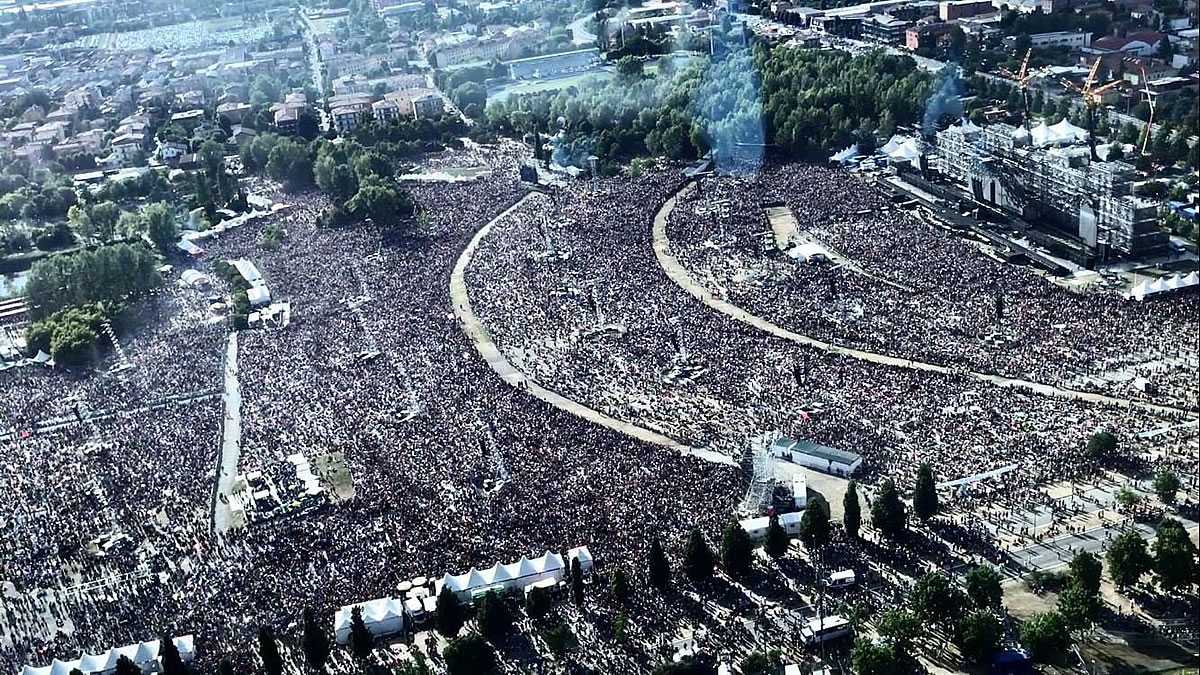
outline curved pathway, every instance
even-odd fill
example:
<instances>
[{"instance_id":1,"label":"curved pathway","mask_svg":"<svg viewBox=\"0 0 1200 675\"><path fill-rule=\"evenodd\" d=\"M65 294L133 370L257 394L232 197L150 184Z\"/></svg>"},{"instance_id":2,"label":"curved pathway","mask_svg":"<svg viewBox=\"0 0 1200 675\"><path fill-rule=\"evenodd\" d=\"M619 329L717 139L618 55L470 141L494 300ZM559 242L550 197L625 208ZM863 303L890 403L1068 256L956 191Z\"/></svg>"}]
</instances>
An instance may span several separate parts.
<instances>
[{"instance_id":1,"label":"curved pathway","mask_svg":"<svg viewBox=\"0 0 1200 675\"><path fill-rule=\"evenodd\" d=\"M963 375L1004 387L1022 388L1039 394L1147 410L1158 413L1196 415L1192 410L1094 393L1068 389L1031 381L966 370L844 347L790 331L719 298L698 282L670 251L670 242L666 231L668 219L676 204L678 198L694 188L690 184L678 192L661 207L654 217L652 234L654 252L660 266L670 279L690 294L712 309L769 334L796 343L815 347L824 351L882 365L947 374Z\"/></svg>"},{"instance_id":2,"label":"curved pathway","mask_svg":"<svg viewBox=\"0 0 1200 675\"><path fill-rule=\"evenodd\" d=\"M472 309L464 275L480 242L488 235L495 224L520 206L532 193L528 194L484 225L474 236L460 255L452 271L449 285L453 312L463 330L481 356L503 381L555 407L591 422L637 439L716 463L735 465L727 455L691 448L659 433L613 418L545 388L517 369L500 351Z\"/></svg>"}]
</instances>

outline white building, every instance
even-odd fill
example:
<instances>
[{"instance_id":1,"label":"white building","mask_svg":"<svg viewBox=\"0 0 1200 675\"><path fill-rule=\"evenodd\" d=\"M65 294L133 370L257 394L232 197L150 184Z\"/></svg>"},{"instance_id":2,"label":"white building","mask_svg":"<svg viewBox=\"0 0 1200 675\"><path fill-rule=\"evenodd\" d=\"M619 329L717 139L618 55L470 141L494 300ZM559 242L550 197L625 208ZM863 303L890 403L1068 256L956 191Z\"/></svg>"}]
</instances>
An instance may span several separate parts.
<instances>
[{"instance_id":1,"label":"white building","mask_svg":"<svg viewBox=\"0 0 1200 675\"><path fill-rule=\"evenodd\" d=\"M806 467L834 475L849 477L861 466L863 460L861 456L855 453L819 445L810 441L798 440L782 437L772 445L771 452L774 456L783 458Z\"/></svg>"}]
</instances>

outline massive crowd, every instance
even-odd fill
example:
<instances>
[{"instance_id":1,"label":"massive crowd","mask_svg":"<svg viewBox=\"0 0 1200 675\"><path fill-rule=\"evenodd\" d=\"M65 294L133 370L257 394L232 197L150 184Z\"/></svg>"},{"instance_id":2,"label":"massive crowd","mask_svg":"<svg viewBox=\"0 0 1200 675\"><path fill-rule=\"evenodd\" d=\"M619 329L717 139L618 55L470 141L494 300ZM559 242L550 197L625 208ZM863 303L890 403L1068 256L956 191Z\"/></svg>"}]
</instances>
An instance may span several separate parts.
<instances>
[{"instance_id":1,"label":"massive crowd","mask_svg":"<svg viewBox=\"0 0 1200 675\"><path fill-rule=\"evenodd\" d=\"M450 310L449 271L477 229L523 196L516 175L517 151L503 148L457 151L430 158L429 166L487 166L492 174L472 182L411 187L422 213L412 229L386 233L366 224L337 230L317 225L327 201L316 193L275 195L287 208L207 242L206 272L216 260L246 258L258 264L275 300L291 302L291 325L240 333L237 376L241 392L239 469L287 480L289 456L344 452L357 496L294 517L258 515L248 528L214 536L211 527L223 427L221 392L226 326L210 321L207 292L179 287L145 304L154 317L122 343L131 368L114 370L116 355L91 375L25 368L0 373L6 419L0 454L15 508L4 516L5 546L0 555L0 592L0 667L10 670L167 634L195 634L203 667L229 656L246 671L253 667L254 631L264 623L294 637L303 606L329 618L340 605L392 594L399 580L439 575L586 543L606 567L640 568L650 539L658 535L675 557L693 525L716 538L745 488L738 470L642 443L582 421L501 382L478 356ZM636 180L616 179L570 184L551 195L532 194L484 240L466 277L473 304L505 353L539 382L593 407L697 445L736 456L750 434L772 428L865 454L869 481L886 474L910 484L917 460L935 461L946 479L1016 461L1004 499L1029 503L1038 481L1086 470L1080 451L1090 429L1144 430L1168 422L1143 413L984 387L973 380L871 366L774 341L707 311L663 276L650 247L650 217L682 180L676 171L656 171ZM714 612L714 603L660 603L639 594L630 607L635 636L664 635ZM659 658L656 645L644 651L597 648L586 656L599 672L632 672ZM723 645L751 645L755 640L740 621L709 622ZM278 249L262 248L258 234L272 220L287 231ZM919 559L880 549L876 557L915 566ZM856 554L834 547L830 562L851 564Z\"/></svg>"},{"instance_id":2,"label":"massive crowd","mask_svg":"<svg viewBox=\"0 0 1200 675\"><path fill-rule=\"evenodd\" d=\"M1200 328L1200 297L1196 293L1146 302L1127 301L1111 292L1078 293L1057 285L1033 269L1004 263L974 243L890 202L885 192L857 176L819 166L789 165L772 167L756 178L708 178L702 185L704 197L674 211L668 229L674 252L715 292L739 306L800 333L855 348L1071 388L1152 400L1195 410L1200 362L1194 339ZM795 216L799 236L832 251L840 259L832 263L802 264L778 252L763 205L785 204ZM714 217L716 203L724 203L723 218Z\"/></svg>"},{"instance_id":3,"label":"massive crowd","mask_svg":"<svg viewBox=\"0 0 1200 675\"><path fill-rule=\"evenodd\" d=\"M534 196L498 224L482 244L467 278L474 304L497 343L512 361L543 385L613 415L674 436L687 443L740 456L749 436L772 429L864 455L869 475L890 477L910 486L920 461L933 463L942 479L962 478L1015 463L1019 468L1005 478L1011 496L1044 480L1090 470L1083 453L1089 434L1102 427L1127 435L1169 424L1176 416L1159 416L1122 407L1090 404L989 385L963 375L942 375L881 366L776 341L708 310L667 279L654 256L651 239L652 205L662 204L683 180L678 172L660 171L635 179L619 178L569 185L553 196ZM675 210L694 210L706 198L690 192Z\"/></svg>"},{"instance_id":4,"label":"massive crowd","mask_svg":"<svg viewBox=\"0 0 1200 675\"><path fill-rule=\"evenodd\" d=\"M240 468L276 471L291 453L344 452L358 493L353 501L324 507L297 519L265 519L216 539L208 531L221 430L219 399L173 405L97 426L77 425L59 435L16 436L1 447L10 465L40 448L47 464L22 472L22 490L34 496L20 527L45 532L96 503L76 494L101 472L98 460L59 471L74 460L61 454L74 434L113 443L111 477L99 478L108 508L94 509L79 525L56 533L54 542L68 543L115 526L132 542L100 560L105 572L89 570L64 582L56 572L81 558L70 546L13 552L6 560L4 578L20 578L28 597L0 618L15 629L0 655L8 670L165 633L196 634L200 657L208 663L225 655L251 666L254 629L266 623L290 635L304 605L328 617L343 604L390 594L398 581L420 574L434 576L585 543L598 558L620 565L641 564L651 537L660 536L672 552L681 550L685 534L695 524L715 534L726 521L741 490L736 470L637 442L570 416L500 382L479 358L450 313L448 278L453 262L479 226L521 196L512 154L479 151L443 161L489 163L495 175L472 183L414 187L423 215L416 233L384 235L370 228L323 229L315 221L327 202L315 194L279 197L290 206L274 215L288 231L277 252L258 247L255 226L232 231L208 242L208 261L246 257L258 263L275 298L292 303L292 323L285 329L244 331L239 342L239 381L243 395ZM205 387L220 387L222 339L201 350L175 350L171 360L136 359L132 378L164 379L177 370L205 370ZM135 407L141 399L122 399L123 390L88 384L81 389L91 409ZM64 588L77 579L111 578L117 571L132 574L94 594L42 594L36 588ZM49 513L39 511L60 480L79 479ZM45 614L71 618L57 637L36 630ZM32 371L25 375L53 392L61 376ZM394 414L416 396L424 413L410 419ZM646 607L646 624L670 621L672 613ZM493 488L499 454L508 480ZM49 401L31 417L58 412ZM153 520L155 507L166 507L166 519ZM355 311L347 301L370 297ZM174 383L179 392L194 384L189 380Z\"/></svg>"}]
</instances>

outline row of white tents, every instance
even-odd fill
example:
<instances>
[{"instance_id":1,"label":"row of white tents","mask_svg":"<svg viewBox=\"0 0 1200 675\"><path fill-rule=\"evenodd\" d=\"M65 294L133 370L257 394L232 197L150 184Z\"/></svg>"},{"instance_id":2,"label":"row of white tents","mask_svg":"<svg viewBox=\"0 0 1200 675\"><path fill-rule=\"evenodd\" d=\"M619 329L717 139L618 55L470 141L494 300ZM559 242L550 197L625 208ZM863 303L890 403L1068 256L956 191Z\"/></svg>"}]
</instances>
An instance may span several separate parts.
<instances>
[{"instance_id":1,"label":"row of white tents","mask_svg":"<svg viewBox=\"0 0 1200 675\"><path fill-rule=\"evenodd\" d=\"M432 597L403 599L392 597L380 598L340 608L334 616L334 633L338 643L345 644L350 637L354 608L360 608L364 624L376 639L384 639L401 634L410 620L419 614L433 611L443 588L449 588L463 602L470 602L486 593L494 591L503 592L523 590L535 585L542 586L554 585L567 579L571 562L579 560L581 571L586 574L592 571L593 559L587 547L581 546L568 550L565 562L562 555L548 551L536 558L523 557L514 563L496 565L483 571L473 568L460 575L447 574L435 582L435 592Z\"/></svg>"},{"instance_id":2,"label":"row of white tents","mask_svg":"<svg viewBox=\"0 0 1200 675\"><path fill-rule=\"evenodd\" d=\"M569 573L569 565L578 558L583 573L589 573L593 565L593 560L587 546L569 549L566 562L562 555L546 551L542 556L531 559L524 556L517 561L509 564L497 564L487 570L472 569L460 575L447 574L435 582L435 593L440 595L443 588L448 588L464 601L469 601L493 590L502 591L526 588L531 585L549 580L556 582L564 580Z\"/></svg>"},{"instance_id":3,"label":"row of white tents","mask_svg":"<svg viewBox=\"0 0 1200 675\"><path fill-rule=\"evenodd\" d=\"M1200 285L1200 274L1194 271L1186 275L1178 274L1153 280L1143 280L1135 284L1124 297L1130 299L1141 301L1149 296L1167 292L1175 291Z\"/></svg>"},{"instance_id":4,"label":"row of white tents","mask_svg":"<svg viewBox=\"0 0 1200 675\"><path fill-rule=\"evenodd\" d=\"M160 672L161 668L159 662L160 640L152 640L114 648L102 654L84 654L78 659L70 661L54 660L51 665L41 667L25 666L20 675L70 675L73 670L77 670L86 675L110 675L116 672L118 660L123 656L129 659L145 673ZM184 663L191 663L194 655L194 640L192 635L172 639Z\"/></svg>"}]
</instances>

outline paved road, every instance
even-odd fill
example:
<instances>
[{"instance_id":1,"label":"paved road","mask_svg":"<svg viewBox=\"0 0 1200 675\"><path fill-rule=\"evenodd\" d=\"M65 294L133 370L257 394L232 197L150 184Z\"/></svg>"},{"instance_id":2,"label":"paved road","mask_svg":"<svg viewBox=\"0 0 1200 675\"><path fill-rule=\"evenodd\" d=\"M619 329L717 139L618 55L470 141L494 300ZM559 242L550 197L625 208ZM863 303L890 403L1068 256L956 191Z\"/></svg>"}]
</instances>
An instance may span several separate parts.
<instances>
[{"instance_id":1,"label":"paved road","mask_svg":"<svg viewBox=\"0 0 1200 675\"><path fill-rule=\"evenodd\" d=\"M587 28L587 24L594 15L586 12L581 16L567 25L571 32L574 46L587 47L595 46L597 38L597 34L590 32Z\"/></svg>"},{"instance_id":2,"label":"paved road","mask_svg":"<svg viewBox=\"0 0 1200 675\"><path fill-rule=\"evenodd\" d=\"M240 457L240 417L241 399L237 360L238 354L237 331L229 335L224 369L225 391L223 398L225 409L222 431L220 464L214 501L213 522L214 530L219 534L230 529L228 505L222 498L230 496L237 473Z\"/></svg>"},{"instance_id":3,"label":"paved road","mask_svg":"<svg viewBox=\"0 0 1200 675\"><path fill-rule=\"evenodd\" d=\"M1084 551L1090 552L1102 558L1111 537L1115 537L1123 531L1118 525L1096 527L1084 532L1063 534L1049 540L1013 551L1010 555L1015 560L1034 570L1048 571L1069 564L1075 554ZM1149 543L1156 538L1156 531L1152 526L1137 522L1134 527Z\"/></svg>"},{"instance_id":4,"label":"paved road","mask_svg":"<svg viewBox=\"0 0 1200 675\"><path fill-rule=\"evenodd\" d=\"M666 202L653 219L653 244L655 255L664 271L676 284L708 306L732 318L777 337L797 343L815 347L824 351L883 365L948 374L964 375L1000 386L1022 388L1039 394L1149 410L1159 413L1182 413L1195 416L1195 411L1094 393L1072 390L1036 382L953 368L930 363L899 358L877 353L843 347L788 330L716 297L706 288L694 279L670 251L670 243L666 230L666 224L678 198L692 189L690 184Z\"/></svg>"},{"instance_id":5,"label":"paved road","mask_svg":"<svg viewBox=\"0 0 1200 675\"><path fill-rule=\"evenodd\" d=\"M659 433L610 417L543 387L520 371L503 355L473 311L464 277L478 244L489 234L494 224L520 206L529 195L525 197L490 221L479 230L458 258L451 274L450 291L453 311L463 330L481 356L505 383L525 391L533 396L558 408L596 424L619 432L645 442L651 443L717 463L733 465L733 460L722 454L693 449Z\"/></svg>"}]
</instances>

